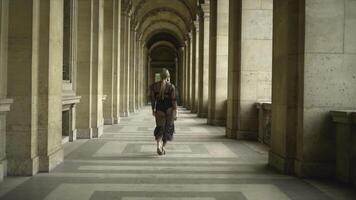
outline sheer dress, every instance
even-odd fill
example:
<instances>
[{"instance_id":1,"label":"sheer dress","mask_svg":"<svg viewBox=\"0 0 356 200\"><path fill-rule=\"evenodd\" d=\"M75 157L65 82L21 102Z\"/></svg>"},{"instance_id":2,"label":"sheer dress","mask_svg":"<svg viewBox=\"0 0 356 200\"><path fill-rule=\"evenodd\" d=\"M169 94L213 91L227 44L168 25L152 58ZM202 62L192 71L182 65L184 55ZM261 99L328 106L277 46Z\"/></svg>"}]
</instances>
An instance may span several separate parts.
<instances>
[{"instance_id":1,"label":"sheer dress","mask_svg":"<svg viewBox=\"0 0 356 200\"><path fill-rule=\"evenodd\" d=\"M176 114L177 105L176 96L176 90L174 85L170 83L166 83L166 86L164 92L164 97L162 100L159 94L162 82L157 82L152 84L150 88L150 92L152 109L156 111L155 113L156 127L154 131L154 135L156 139L162 138L163 142L165 142L173 140L173 136L175 131L174 121Z\"/></svg>"}]
</instances>

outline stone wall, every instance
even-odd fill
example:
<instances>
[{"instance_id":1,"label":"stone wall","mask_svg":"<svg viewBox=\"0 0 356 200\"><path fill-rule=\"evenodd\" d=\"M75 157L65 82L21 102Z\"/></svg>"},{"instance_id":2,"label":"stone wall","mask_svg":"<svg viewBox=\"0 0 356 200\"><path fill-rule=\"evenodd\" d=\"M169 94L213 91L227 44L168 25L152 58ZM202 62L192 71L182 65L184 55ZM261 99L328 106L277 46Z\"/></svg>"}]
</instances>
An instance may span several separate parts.
<instances>
[{"instance_id":1,"label":"stone wall","mask_svg":"<svg viewBox=\"0 0 356 200\"><path fill-rule=\"evenodd\" d=\"M329 110L355 108L356 106L356 91L355 87L356 83L356 15L355 17L356 2L351 0L340 1L336 0L319 1L315 0L307 0L305 7L305 47L304 70L299 71L300 76L299 95L300 100L299 111L299 123L297 143L298 148L296 169L298 174L309 176L315 175L326 176L330 176L330 172L333 172L333 162L335 159L335 136L332 130L332 125Z\"/></svg>"},{"instance_id":2,"label":"stone wall","mask_svg":"<svg viewBox=\"0 0 356 200\"><path fill-rule=\"evenodd\" d=\"M257 0L259 1L242 0L242 33L241 52L240 91L241 91L239 100L240 102L240 118L238 119L240 122L239 132L237 137L256 137L258 125L258 114L256 110L255 103L261 101L271 101L272 81L272 46L273 0Z\"/></svg>"},{"instance_id":3,"label":"stone wall","mask_svg":"<svg viewBox=\"0 0 356 200\"><path fill-rule=\"evenodd\" d=\"M5 101L3 100L7 98L7 76L6 78L7 70L7 43L8 21L8 1L6 0L0 2L0 182L2 181L4 176L6 176L7 170L6 171L7 166L6 155L6 120L5 111L8 111L5 108Z\"/></svg>"},{"instance_id":4,"label":"stone wall","mask_svg":"<svg viewBox=\"0 0 356 200\"><path fill-rule=\"evenodd\" d=\"M259 0L255 1L243 0L236 1L230 0L230 11L231 11L229 23L230 28L229 39L229 50L228 99L227 122L226 134L228 138L247 139L257 140L258 120L258 112L255 106L255 102L266 101L271 102L272 78L272 45L273 11L273 1L269 0Z\"/></svg>"},{"instance_id":5,"label":"stone wall","mask_svg":"<svg viewBox=\"0 0 356 200\"><path fill-rule=\"evenodd\" d=\"M210 24L210 52L209 75L209 97L208 120L208 124L221 126L226 124L227 98L228 82L227 78L228 74L228 59L229 15L229 0L218 0L217 2L213 1L210 2L210 9L211 13Z\"/></svg>"},{"instance_id":6,"label":"stone wall","mask_svg":"<svg viewBox=\"0 0 356 200\"><path fill-rule=\"evenodd\" d=\"M114 47L114 34L113 23L114 11L113 7L114 5L113 1L105 1L104 4L104 49L103 72L104 77L103 82L103 93L108 96L105 101L103 106L104 118L104 123L110 125L114 124L114 70L113 55L112 51Z\"/></svg>"}]
</instances>

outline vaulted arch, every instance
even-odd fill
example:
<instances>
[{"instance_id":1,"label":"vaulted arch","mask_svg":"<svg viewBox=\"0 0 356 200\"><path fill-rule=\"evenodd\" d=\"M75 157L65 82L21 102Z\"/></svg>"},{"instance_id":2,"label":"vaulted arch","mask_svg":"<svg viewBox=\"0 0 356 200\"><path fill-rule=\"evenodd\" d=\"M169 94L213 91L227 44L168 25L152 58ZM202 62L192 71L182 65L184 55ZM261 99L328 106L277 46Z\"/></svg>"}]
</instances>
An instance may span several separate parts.
<instances>
[{"instance_id":1,"label":"vaulted arch","mask_svg":"<svg viewBox=\"0 0 356 200\"><path fill-rule=\"evenodd\" d=\"M182 13L183 16L189 16L190 19L193 19L194 17L192 6L191 7L190 3L185 0L168 0L170 1L164 0L140 0L135 2L134 6L134 10L133 14L137 17L138 21L141 20L144 15L151 10L159 7L163 7L175 9Z\"/></svg>"},{"instance_id":2,"label":"vaulted arch","mask_svg":"<svg viewBox=\"0 0 356 200\"><path fill-rule=\"evenodd\" d=\"M147 41L147 38L159 32L168 32L175 36L179 40L181 44L183 44L185 39L185 35L186 35L183 30L182 30L173 22L169 20L158 20L153 22L151 22L153 23L144 30L143 31L140 38L144 41Z\"/></svg>"},{"instance_id":3,"label":"vaulted arch","mask_svg":"<svg viewBox=\"0 0 356 200\"><path fill-rule=\"evenodd\" d=\"M177 50L176 46L171 42L169 41L161 40L163 41L158 41L156 42L152 45L151 46L149 49L149 52L153 51L154 49L162 46L170 48L175 50L176 52Z\"/></svg>"},{"instance_id":4,"label":"vaulted arch","mask_svg":"<svg viewBox=\"0 0 356 200\"><path fill-rule=\"evenodd\" d=\"M185 17L179 12L175 9L163 7L161 7L152 10L146 13L145 17L144 15L141 21L138 21L136 28L138 31L142 31L144 29L152 23L152 21L155 21L163 19L169 19L174 22L179 26L182 27L180 28L186 32L188 32L189 31L191 27L191 23L189 19Z\"/></svg>"}]
</instances>

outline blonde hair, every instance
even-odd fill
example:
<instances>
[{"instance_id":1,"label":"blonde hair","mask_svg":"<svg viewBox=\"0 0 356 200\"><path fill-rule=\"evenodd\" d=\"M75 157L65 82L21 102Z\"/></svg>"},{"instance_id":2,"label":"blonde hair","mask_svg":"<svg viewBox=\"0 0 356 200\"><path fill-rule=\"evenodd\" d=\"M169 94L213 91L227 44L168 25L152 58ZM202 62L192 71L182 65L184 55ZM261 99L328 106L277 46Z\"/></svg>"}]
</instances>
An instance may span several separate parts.
<instances>
[{"instance_id":1,"label":"blonde hair","mask_svg":"<svg viewBox=\"0 0 356 200\"><path fill-rule=\"evenodd\" d=\"M162 68L161 73L160 71L161 85L159 95L160 99L163 100L164 98L164 94L166 87L167 80L170 76L169 72L166 68Z\"/></svg>"}]
</instances>

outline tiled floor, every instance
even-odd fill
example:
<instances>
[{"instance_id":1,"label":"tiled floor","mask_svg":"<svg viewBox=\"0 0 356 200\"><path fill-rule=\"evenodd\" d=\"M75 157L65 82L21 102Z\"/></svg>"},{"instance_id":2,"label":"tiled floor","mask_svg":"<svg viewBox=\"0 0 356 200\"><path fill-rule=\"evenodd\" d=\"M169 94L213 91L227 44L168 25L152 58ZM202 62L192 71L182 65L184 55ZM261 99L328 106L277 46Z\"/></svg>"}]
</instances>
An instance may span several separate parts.
<instances>
[{"instance_id":1,"label":"tiled floor","mask_svg":"<svg viewBox=\"0 0 356 200\"><path fill-rule=\"evenodd\" d=\"M65 145L66 158L63 164L50 174L43 173L31 178L7 178L0 186L0 199L15 199L38 200L42 199L75 200L104 200L108 199L125 200L238 200L248 199L253 200L279 200L290 199L299 200L356 199L355 193L349 188L331 183L301 180L293 177L281 175L267 168L267 147L251 142L230 140L224 138L224 129L220 127L213 127L206 125L206 120L198 118L182 109L176 127L175 139L167 148L167 156L157 156L152 134L154 122L148 108L123 119L119 125L105 127L105 134L99 139L77 141Z\"/></svg>"}]
</instances>

